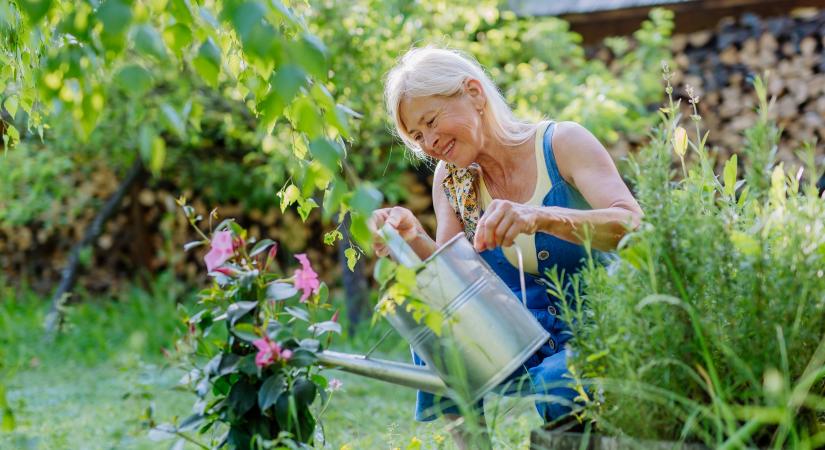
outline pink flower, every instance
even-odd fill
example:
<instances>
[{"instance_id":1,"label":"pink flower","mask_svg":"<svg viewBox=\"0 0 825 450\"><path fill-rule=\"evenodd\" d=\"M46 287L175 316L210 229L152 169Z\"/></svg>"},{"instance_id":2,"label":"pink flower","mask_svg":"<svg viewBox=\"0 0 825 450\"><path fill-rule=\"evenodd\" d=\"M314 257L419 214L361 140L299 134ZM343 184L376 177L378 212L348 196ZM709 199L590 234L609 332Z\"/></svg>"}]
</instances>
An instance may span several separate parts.
<instances>
[{"instance_id":1,"label":"pink flower","mask_svg":"<svg viewBox=\"0 0 825 450\"><path fill-rule=\"evenodd\" d=\"M290 360L293 354L293 352L292 351L288 349L284 349L281 353L280 356L282 360L286 361Z\"/></svg>"},{"instance_id":2,"label":"pink flower","mask_svg":"<svg viewBox=\"0 0 825 450\"><path fill-rule=\"evenodd\" d=\"M277 361L282 356L280 346L275 342L272 341L267 337L266 337L253 341L253 345L259 350L255 358L255 362L257 366L263 368Z\"/></svg>"},{"instance_id":3,"label":"pink flower","mask_svg":"<svg viewBox=\"0 0 825 450\"><path fill-rule=\"evenodd\" d=\"M339 390L342 387L343 383L339 380L334 378L329 381L328 386L329 391L335 391Z\"/></svg>"},{"instance_id":4,"label":"pink flower","mask_svg":"<svg viewBox=\"0 0 825 450\"><path fill-rule=\"evenodd\" d=\"M317 273L312 268L308 259L305 254L298 254L294 256L301 262L302 268L295 270L294 279L295 277L294 286L297 288L303 290L303 293L300 300L302 302L306 302L309 296L313 293L317 293L320 288L320 284Z\"/></svg>"},{"instance_id":5,"label":"pink flower","mask_svg":"<svg viewBox=\"0 0 825 450\"><path fill-rule=\"evenodd\" d=\"M220 231L215 234L211 241L211 248L204 258L208 271L211 272L216 268L220 266L232 257L234 253L231 232L229 231Z\"/></svg>"},{"instance_id":6,"label":"pink flower","mask_svg":"<svg viewBox=\"0 0 825 450\"><path fill-rule=\"evenodd\" d=\"M336 322L337 323L339 315L339 310L336 310L331 319L332 322Z\"/></svg>"}]
</instances>

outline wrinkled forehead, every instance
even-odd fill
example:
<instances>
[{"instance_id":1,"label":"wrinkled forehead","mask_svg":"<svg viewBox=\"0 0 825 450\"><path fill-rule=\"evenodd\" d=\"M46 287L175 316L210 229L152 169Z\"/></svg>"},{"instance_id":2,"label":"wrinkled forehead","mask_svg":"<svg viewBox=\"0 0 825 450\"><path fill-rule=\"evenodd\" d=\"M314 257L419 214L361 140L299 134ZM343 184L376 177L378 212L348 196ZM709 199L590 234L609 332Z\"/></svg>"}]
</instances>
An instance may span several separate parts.
<instances>
[{"instance_id":1,"label":"wrinkled forehead","mask_svg":"<svg viewBox=\"0 0 825 450\"><path fill-rule=\"evenodd\" d=\"M404 96L399 103L398 113L400 123L401 131L408 133L419 128L419 122L430 113L436 111L444 106L450 99L450 97L442 96L424 96L414 97Z\"/></svg>"}]
</instances>

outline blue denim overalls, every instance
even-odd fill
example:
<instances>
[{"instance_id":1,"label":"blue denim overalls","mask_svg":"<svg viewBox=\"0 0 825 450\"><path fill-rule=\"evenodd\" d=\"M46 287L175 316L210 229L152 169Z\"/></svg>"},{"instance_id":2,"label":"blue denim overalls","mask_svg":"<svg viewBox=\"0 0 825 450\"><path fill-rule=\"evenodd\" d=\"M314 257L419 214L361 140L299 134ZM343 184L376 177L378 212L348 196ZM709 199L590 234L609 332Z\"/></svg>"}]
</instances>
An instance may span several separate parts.
<instances>
[{"instance_id":1,"label":"blue denim overalls","mask_svg":"<svg viewBox=\"0 0 825 450\"><path fill-rule=\"evenodd\" d=\"M559 418L570 412L570 405L577 394L573 389L563 386L567 369L566 360L570 351L564 348L571 334L561 319L556 317L561 310L560 300L547 292L543 277L525 273L528 309L551 335L550 339L504 382L510 382L527 373L530 379L529 391L518 389L520 393L536 394L544 398L537 401L536 406L540 415L546 422ZM539 274L543 274L554 265L565 274L563 280L567 284L570 274L578 272L583 265L586 253L583 247L539 231L535 237ZM552 139L555 123L550 123L544 134L543 145L546 165L552 184L551 190L544 197L542 205L579 209L591 209L578 191L561 177L557 168L552 148ZM459 414L459 410L450 399L418 390L415 414L416 421L432 421L439 414ZM506 258L500 246L480 254L520 300L521 292L518 268L513 266ZM563 403L548 401L548 395L568 400ZM413 351L413 360L416 365L426 364ZM481 401L475 406L483 413Z\"/></svg>"}]
</instances>

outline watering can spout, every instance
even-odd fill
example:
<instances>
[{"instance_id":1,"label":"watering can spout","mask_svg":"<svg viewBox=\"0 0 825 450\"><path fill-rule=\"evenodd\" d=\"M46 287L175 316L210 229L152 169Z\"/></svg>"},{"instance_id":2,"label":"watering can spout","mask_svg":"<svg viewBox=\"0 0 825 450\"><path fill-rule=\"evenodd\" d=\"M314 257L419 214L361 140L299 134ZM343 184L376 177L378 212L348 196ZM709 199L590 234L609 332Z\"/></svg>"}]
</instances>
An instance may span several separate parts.
<instances>
[{"instance_id":1,"label":"watering can spout","mask_svg":"<svg viewBox=\"0 0 825 450\"><path fill-rule=\"evenodd\" d=\"M359 375L368 377L441 395L447 394L447 387L440 377L425 367L391 361L368 358L362 355L342 353L331 351L322 351L317 355L319 360L323 365Z\"/></svg>"}]
</instances>

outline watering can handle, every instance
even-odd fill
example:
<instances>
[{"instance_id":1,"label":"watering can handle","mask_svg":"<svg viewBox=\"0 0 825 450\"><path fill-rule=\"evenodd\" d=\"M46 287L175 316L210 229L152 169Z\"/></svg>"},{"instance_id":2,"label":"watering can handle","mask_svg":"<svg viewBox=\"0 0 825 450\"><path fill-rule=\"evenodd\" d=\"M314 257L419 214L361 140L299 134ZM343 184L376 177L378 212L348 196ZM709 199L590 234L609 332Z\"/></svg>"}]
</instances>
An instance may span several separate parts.
<instances>
[{"instance_id":1,"label":"watering can handle","mask_svg":"<svg viewBox=\"0 0 825 450\"><path fill-rule=\"evenodd\" d=\"M412 268L420 265L422 261L414 251L400 235L396 229L388 224L384 224L378 231L379 235L386 243L390 253L399 264Z\"/></svg>"},{"instance_id":2,"label":"watering can handle","mask_svg":"<svg viewBox=\"0 0 825 450\"><path fill-rule=\"evenodd\" d=\"M516 252L518 261L519 269L519 276L522 302L525 308L527 307L526 288L525 277L523 263L523 255L521 249L518 245L514 246Z\"/></svg>"}]
</instances>

